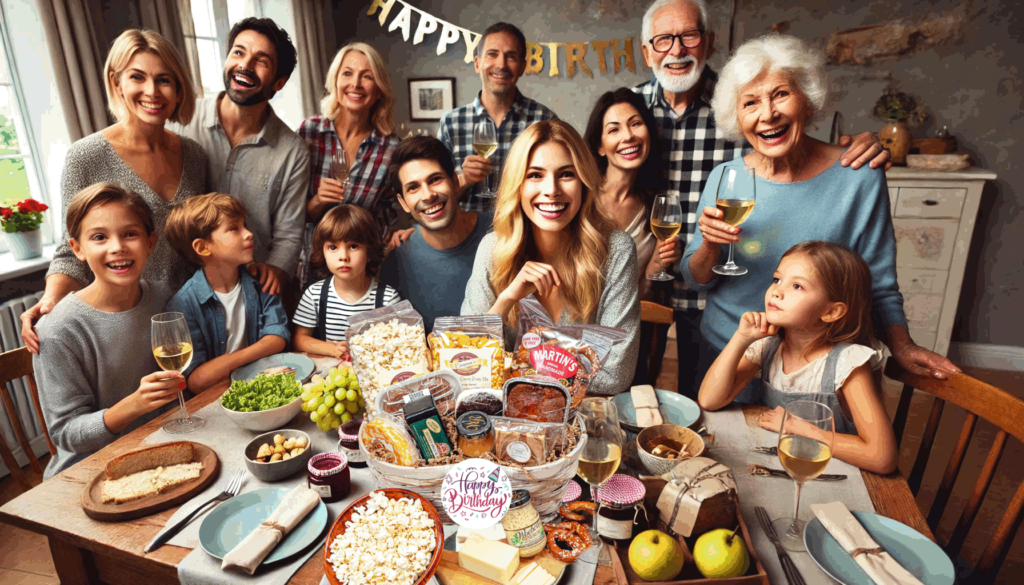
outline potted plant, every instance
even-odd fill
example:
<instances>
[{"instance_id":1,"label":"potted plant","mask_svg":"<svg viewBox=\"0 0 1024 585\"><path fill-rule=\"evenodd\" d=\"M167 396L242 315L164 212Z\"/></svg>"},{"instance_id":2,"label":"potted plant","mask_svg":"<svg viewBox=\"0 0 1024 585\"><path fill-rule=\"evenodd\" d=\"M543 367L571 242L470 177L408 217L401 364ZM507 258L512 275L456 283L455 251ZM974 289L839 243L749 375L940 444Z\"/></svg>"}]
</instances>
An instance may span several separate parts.
<instances>
[{"instance_id":1,"label":"potted plant","mask_svg":"<svg viewBox=\"0 0 1024 585\"><path fill-rule=\"evenodd\" d=\"M921 122L925 117L924 111L917 107L916 100L910 95L888 88L876 103L874 111L875 115L887 121L878 134L879 140L890 150L892 163L897 164L905 164L905 158L911 147L912 136L907 126L907 121Z\"/></svg>"},{"instance_id":2,"label":"potted plant","mask_svg":"<svg viewBox=\"0 0 1024 585\"><path fill-rule=\"evenodd\" d=\"M43 212L47 210L49 206L30 198L18 202L10 207L0 207L0 223L13 256L17 260L24 260L42 256L42 246L40 226L43 221Z\"/></svg>"}]
</instances>

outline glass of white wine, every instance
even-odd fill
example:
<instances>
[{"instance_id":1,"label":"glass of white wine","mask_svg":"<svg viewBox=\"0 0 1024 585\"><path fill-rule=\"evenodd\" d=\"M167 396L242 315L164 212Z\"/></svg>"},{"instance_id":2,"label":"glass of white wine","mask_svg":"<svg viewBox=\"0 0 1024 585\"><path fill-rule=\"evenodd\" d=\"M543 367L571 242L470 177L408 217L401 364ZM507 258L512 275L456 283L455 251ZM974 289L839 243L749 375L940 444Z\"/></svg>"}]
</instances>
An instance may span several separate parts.
<instances>
[{"instance_id":1,"label":"glass of white wine","mask_svg":"<svg viewBox=\"0 0 1024 585\"><path fill-rule=\"evenodd\" d=\"M579 406L578 413L582 416L587 435L587 439L580 458L577 473L590 487L591 497L598 507L594 514L591 539L598 550L603 544L597 532L597 521L600 508L600 503L596 495L600 486L613 476L620 466L625 435L619 424L617 408L612 401L602 398L585 398Z\"/></svg>"},{"instance_id":2,"label":"glass of white wine","mask_svg":"<svg viewBox=\"0 0 1024 585\"><path fill-rule=\"evenodd\" d=\"M725 170L718 188L716 203L717 208L724 213L723 221L733 226L739 226L750 216L755 204L755 173L753 167L739 167L729 166ZM728 259L725 265L718 265L713 267L713 272L720 275L733 276L745 275L748 271L746 268L736 265L734 261L733 244L729 243Z\"/></svg>"},{"instance_id":3,"label":"glass of white wine","mask_svg":"<svg viewBox=\"0 0 1024 585\"><path fill-rule=\"evenodd\" d=\"M183 314L178 312L155 314L151 320L151 336L153 352L158 365L165 371L184 371L190 364L193 354L193 348L188 325ZM182 392L179 392L180 416L167 422L163 427L166 432L176 434L192 432L204 426L206 420L201 417L189 415Z\"/></svg>"},{"instance_id":4,"label":"glass of white wine","mask_svg":"<svg viewBox=\"0 0 1024 585\"><path fill-rule=\"evenodd\" d=\"M345 152L343 148L335 148L332 154L332 158L330 166L330 177L342 183L342 189L347 190L349 183L350 167L346 160Z\"/></svg>"},{"instance_id":5,"label":"glass of white wine","mask_svg":"<svg viewBox=\"0 0 1024 585\"><path fill-rule=\"evenodd\" d=\"M834 423L833 412L829 407L819 402L808 400L797 400L789 403L785 409L779 435L778 454L783 467L796 483L794 518L777 519L773 524L784 548L793 552L801 552L805 550L802 537L804 525L799 518L799 504L802 485L823 473L832 457L832 450L834 434Z\"/></svg>"},{"instance_id":6,"label":"glass of white wine","mask_svg":"<svg viewBox=\"0 0 1024 585\"><path fill-rule=\"evenodd\" d=\"M652 206L651 217L651 231L661 243L677 236L682 227L683 216L681 206L677 197L670 194L664 194L656 197ZM667 273L663 263L662 268L657 274L648 275L648 280L661 281L675 280L673 276ZM654 254L658 254L657 247Z\"/></svg>"},{"instance_id":7,"label":"glass of white wine","mask_svg":"<svg viewBox=\"0 0 1024 585\"><path fill-rule=\"evenodd\" d=\"M496 130L493 122L490 117L485 115L474 127L474 131L472 143L474 154L484 157L490 157L497 148L498 144L496 134ZM476 195L480 198L493 198L497 195L491 190L491 178L489 174L486 180L486 189Z\"/></svg>"}]
</instances>

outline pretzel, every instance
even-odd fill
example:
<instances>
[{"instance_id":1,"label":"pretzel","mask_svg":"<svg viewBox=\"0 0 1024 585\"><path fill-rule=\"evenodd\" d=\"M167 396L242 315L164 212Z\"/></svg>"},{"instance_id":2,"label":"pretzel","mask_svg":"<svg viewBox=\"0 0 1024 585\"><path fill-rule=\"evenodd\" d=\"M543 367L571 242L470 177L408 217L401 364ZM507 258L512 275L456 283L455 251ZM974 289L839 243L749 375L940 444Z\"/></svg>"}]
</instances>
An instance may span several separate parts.
<instances>
[{"instance_id":1,"label":"pretzel","mask_svg":"<svg viewBox=\"0 0 1024 585\"><path fill-rule=\"evenodd\" d=\"M560 529L552 531L547 534L548 549L553 557L562 562L569 563L574 562L587 547L582 538L568 529Z\"/></svg>"},{"instance_id":2,"label":"pretzel","mask_svg":"<svg viewBox=\"0 0 1024 585\"><path fill-rule=\"evenodd\" d=\"M568 520L579 522L583 522L587 519L578 512L584 512L592 515L596 512L597 508L596 504L592 502L583 502L577 501L561 506L558 511L559 515Z\"/></svg>"}]
</instances>

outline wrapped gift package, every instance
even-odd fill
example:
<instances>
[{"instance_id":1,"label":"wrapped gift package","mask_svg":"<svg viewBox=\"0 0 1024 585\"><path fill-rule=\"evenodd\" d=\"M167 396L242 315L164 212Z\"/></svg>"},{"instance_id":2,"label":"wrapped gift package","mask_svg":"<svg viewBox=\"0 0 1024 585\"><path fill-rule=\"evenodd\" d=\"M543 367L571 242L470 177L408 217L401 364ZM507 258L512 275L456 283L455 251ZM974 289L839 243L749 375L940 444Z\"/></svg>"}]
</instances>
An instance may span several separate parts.
<instances>
[{"instance_id":1,"label":"wrapped gift package","mask_svg":"<svg viewBox=\"0 0 1024 585\"><path fill-rule=\"evenodd\" d=\"M734 528L736 524L736 486L732 472L727 466L706 457L695 457L682 462L662 477L667 483L656 504L662 521L670 530L683 537L688 537L692 534L699 535L716 528Z\"/></svg>"}]
</instances>

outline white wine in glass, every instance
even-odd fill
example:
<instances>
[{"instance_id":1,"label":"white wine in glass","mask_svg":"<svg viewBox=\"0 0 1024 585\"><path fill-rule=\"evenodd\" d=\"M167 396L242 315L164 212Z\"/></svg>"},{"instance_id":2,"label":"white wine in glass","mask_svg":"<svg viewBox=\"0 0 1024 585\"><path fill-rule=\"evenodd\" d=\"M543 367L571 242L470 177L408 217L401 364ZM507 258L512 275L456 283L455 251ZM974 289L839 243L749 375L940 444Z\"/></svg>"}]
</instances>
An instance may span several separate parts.
<instances>
[{"instance_id":1,"label":"white wine in glass","mask_svg":"<svg viewBox=\"0 0 1024 585\"><path fill-rule=\"evenodd\" d=\"M716 203L716 207L724 213L724 221L733 226L739 226L750 216L755 204L755 176L754 169L750 167L736 167L730 166L725 169L718 188ZM712 268L713 272L720 275L735 276L746 274L749 270L734 263L733 243L729 243L728 259L725 265L717 265Z\"/></svg>"},{"instance_id":2,"label":"white wine in glass","mask_svg":"<svg viewBox=\"0 0 1024 585\"><path fill-rule=\"evenodd\" d=\"M151 339L154 356L159 366L165 371L184 371L189 365L193 355L193 348L188 325L182 313L173 312L154 315L151 320ZM162 428L167 432L173 434L192 432L204 426L205 421L202 417L189 415L185 403L183 393L179 391L178 396L180 408L179 418L168 421Z\"/></svg>"},{"instance_id":3,"label":"white wine in glass","mask_svg":"<svg viewBox=\"0 0 1024 585\"><path fill-rule=\"evenodd\" d=\"M330 166L330 174L331 178L342 183L342 188L347 190L350 172L350 167L346 160L344 149L340 148L336 148L332 155L332 160Z\"/></svg>"},{"instance_id":4,"label":"white wine in glass","mask_svg":"<svg viewBox=\"0 0 1024 585\"><path fill-rule=\"evenodd\" d=\"M596 497L599 487L615 474L620 465L625 436L619 424L617 408L611 401L603 398L585 398L580 405L577 413L582 417L587 437L579 462L577 474L590 485L591 498L598 507L594 514L591 532L594 546L599 549L603 544L597 532L597 520L600 509L600 502Z\"/></svg>"},{"instance_id":5,"label":"white wine in glass","mask_svg":"<svg viewBox=\"0 0 1024 585\"><path fill-rule=\"evenodd\" d=\"M783 467L796 483L794 518L777 519L773 524L783 547L789 551L800 552L805 550L802 537L804 525L799 518L799 506L801 490L804 483L822 474L831 460L834 435L834 420L832 410L824 404L809 400L797 400L786 405L779 435L778 452L780 461Z\"/></svg>"},{"instance_id":6,"label":"white wine in glass","mask_svg":"<svg viewBox=\"0 0 1024 585\"><path fill-rule=\"evenodd\" d=\"M474 131L472 142L474 153L483 157L489 157L496 150L498 145L497 134L493 121L487 114L474 126ZM495 198L496 194L491 190L491 176L486 177L485 190L477 194L478 197L485 198Z\"/></svg>"},{"instance_id":7,"label":"white wine in glass","mask_svg":"<svg viewBox=\"0 0 1024 585\"><path fill-rule=\"evenodd\" d=\"M683 217L681 206L676 196L668 194L656 196L652 206L650 227L653 234L661 243L677 236L682 229ZM675 280L673 276L667 273L662 263L662 269L657 273L648 276L648 280L661 281ZM654 254L658 254L657 245Z\"/></svg>"}]
</instances>

